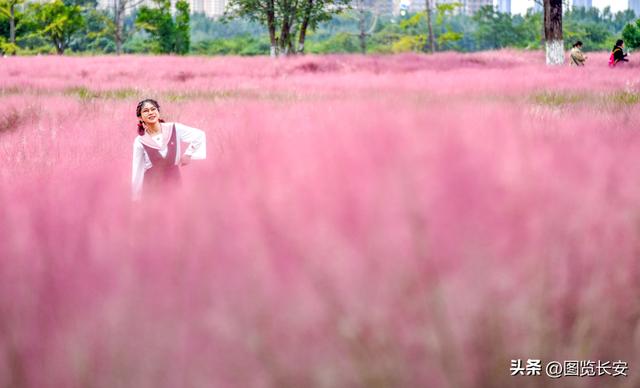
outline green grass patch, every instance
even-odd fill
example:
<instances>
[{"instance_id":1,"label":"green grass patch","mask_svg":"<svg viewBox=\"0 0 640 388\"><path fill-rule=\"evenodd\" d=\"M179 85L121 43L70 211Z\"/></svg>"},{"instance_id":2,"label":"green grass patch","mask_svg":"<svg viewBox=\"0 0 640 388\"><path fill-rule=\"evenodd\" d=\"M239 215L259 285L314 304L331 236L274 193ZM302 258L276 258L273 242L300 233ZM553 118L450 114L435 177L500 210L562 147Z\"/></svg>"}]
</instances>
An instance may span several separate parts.
<instances>
[{"instance_id":1,"label":"green grass patch","mask_svg":"<svg viewBox=\"0 0 640 388\"><path fill-rule=\"evenodd\" d=\"M570 105L585 104L599 106L603 107L612 105L617 106L626 106L640 104L640 93L624 91L616 91L618 92L606 93L572 92L545 92L534 94L531 98L532 102L536 104L554 107L558 107Z\"/></svg>"},{"instance_id":2,"label":"green grass patch","mask_svg":"<svg viewBox=\"0 0 640 388\"><path fill-rule=\"evenodd\" d=\"M13 95L22 94L24 91L19 88L15 86L11 87L0 88L0 96L4 96Z\"/></svg>"},{"instance_id":3,"label":"green grass patch","mask_svg":"<svg viewBox=\"0 0 640 388\"><path fill-rule=\"evenodd\" d=\"M171 102L178 102L191 99L211 99L209 100L227 99L242 98L242 92L237 90L219 90L215 91L199 91L180 93L176 93L170 92L162 94L164 99Z\"/></svg>"},{"instance_id":4,"label":"green grass patch","mask_svg":"<svg viewBox=\"0 0 640 388\"><path fill-rule=\"evenodd\" d=\"M610 97L611 101L616 104L623 105L634 105L640 103L640 93L635 93L624 91L613 93Z\"/></svg>"},{"instance_id":5,"label":"green grass patch","mask_svg":"<svg viewBox=\"0 0 640 388\"><path fill-rule=\"evenodd\" d=\"M238 99L255 100L282 101L286 102L299 100L303 99L299 94L291 92L262 92L258 90L223 90L201 91L178 92L166 92L156 93L159 97L166 101L173 102L179 102L193 99L216 100ZM144 94L142 90L130 89L131 88L96 91L83 86L64 88L63 95L72 96L86 102L97 99L113 99L122 100L138 98L142 94Z\"/></svg>"},{"instance_id":6,"label":"green grass patch","mask_svg":"<svg viewBox=\"0 0 640 388\"><path fill-rule=\"evenodd\" d=\"M572 104L584 103L589 101L590 97L588 94L567 93L557 92L545 92L533 95L533 102L540 105L553 106L562 106Z\"/></svg>"},{"instance_id":7,"label":"green grass patch","mask_svg":"<svg viewBox=\"0 0 640 388\"><path fill-rule=\"evenodd\" d=\"M128 99L137 96L140 92L131 88L107 90L95 91L87 88L83 86L75 87L66 88L62 94L74 96L78 98L83 101L88 101L94 99Z\"/></svg>"},{"instance_id":8,"label":"green grass patch","mask_svg":"<svg viewBox=\"0 0 640 388\"><path fill-rule=\"evenodd\" d=\"M279 101L284 101L284 102L301 100L306 99L296 93L292 92L262 92L258 90L217 90L215 91L197 91L181 93L174 93L170 92L161 94L165 100L172 102L178 102L193 99L216 100L233 99Z\"/></svg>"}]
</instances>

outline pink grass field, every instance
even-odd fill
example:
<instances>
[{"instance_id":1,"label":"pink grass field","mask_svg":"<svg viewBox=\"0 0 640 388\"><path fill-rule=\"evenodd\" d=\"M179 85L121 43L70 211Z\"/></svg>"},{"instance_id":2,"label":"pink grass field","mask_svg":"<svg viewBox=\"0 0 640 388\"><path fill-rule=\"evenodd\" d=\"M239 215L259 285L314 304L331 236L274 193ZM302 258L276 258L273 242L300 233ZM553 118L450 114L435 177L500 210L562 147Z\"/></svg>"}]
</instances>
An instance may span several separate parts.
<instances>
[{"instance_id":1,"label":"pink grass field","mask_svg":"<svg viewBox=\"0 0 640 388\"><path fill-rule=\"evenodd\" d=\"M591 54L587 68L545 67L543 54L501 51L492 53L383 56L308 56L288 59L176 57L21 57L0 59L0 387L24 388L339 387L639 387L640 379L640 64L608 69L606 53ZM209 157L183 168L183 188L137 205L130 201L131 146L136 134L135 103L146 96L158 99L164 118L205 130ZM627 376L547 378L543 366L553 360L627 361ZM513 359L541 359L542 376L510 376Z\"/></svg>"}]
</instances>

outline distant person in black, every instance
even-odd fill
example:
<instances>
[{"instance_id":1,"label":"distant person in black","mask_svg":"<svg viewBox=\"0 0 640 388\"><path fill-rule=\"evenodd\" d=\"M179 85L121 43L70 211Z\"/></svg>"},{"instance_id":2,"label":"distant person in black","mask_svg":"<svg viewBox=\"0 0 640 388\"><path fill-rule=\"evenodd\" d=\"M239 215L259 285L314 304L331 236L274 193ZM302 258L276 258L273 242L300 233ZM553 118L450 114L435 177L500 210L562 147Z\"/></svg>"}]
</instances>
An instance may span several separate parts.
<instances>
[{"instance_id":1,"label":"distant person in black","mask_svg":"<svg viewBox=\"0 0 640 388\"><path fill-rule=\"evenodd\" d=\"M613 67L615 66L620 62L628 62L627 56L628 55L623 52L624 44L623 39L618 39L611 53L611 56L609 62L609 66Z\"/></svg>"}]
</instances>

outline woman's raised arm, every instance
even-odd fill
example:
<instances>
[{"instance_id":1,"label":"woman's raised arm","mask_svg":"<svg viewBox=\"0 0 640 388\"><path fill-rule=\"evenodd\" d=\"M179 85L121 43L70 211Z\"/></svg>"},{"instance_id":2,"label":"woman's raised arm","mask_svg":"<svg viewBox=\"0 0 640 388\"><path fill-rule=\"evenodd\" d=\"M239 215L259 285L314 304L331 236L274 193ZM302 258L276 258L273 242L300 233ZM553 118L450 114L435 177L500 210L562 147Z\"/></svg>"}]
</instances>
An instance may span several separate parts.
<instances>
[{"instance_id":1,"label":"woman's raised arm","mask_svg":"<svg viewBox=\"0 0 640 388\"><path fill-rule=\"evenodd\" d=\"M177 134L180 140L181 141L189 144L183 155L189 155L193 159L206 159L206 137L205 132L199 129L187 126L179 123L175 123Z\"/></svg>"}]
</instances>

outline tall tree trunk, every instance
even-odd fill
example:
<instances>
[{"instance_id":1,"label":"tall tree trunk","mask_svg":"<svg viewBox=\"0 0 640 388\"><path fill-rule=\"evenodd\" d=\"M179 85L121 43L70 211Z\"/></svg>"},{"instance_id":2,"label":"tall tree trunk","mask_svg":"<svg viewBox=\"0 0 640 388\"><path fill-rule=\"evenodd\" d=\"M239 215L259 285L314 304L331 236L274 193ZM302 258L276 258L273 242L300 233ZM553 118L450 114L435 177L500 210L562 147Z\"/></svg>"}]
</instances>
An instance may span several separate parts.
<instances>
[{"instance_id":1,"label":"tall tree trunk","mask_svg":"<svg viewBox=\"0 0 640 388\"><path fill-rule=\"evenodd\" d=\"M267 0L267 24L270 40L270 57L274 58L277 56L278 42L276 35L275 12L275 7L274 0Z\"/></svg>"},{"instance_id":2,"label":"tall tree trunk","mask_svg":"<svg viewBox=\"0 0 640 388\"><path fill-rule=\"evenodd\" d=\"M295 29L293 29L294 33L292 34L291 32L289 35L288 45L288 49L287 51L289 55L295 55L297 52L296 48L294 47L295 35Z\"/></svg>"},{"instance_id":3,"label":"tall tree trunk","mask_svg":"<svg viewBox=\"0 0 640 388\"><path fill-rule=\"evenodd\" d=\"M360 33L359 36L361 53L366 55L366 40L367 36L366 25L366 14L364 4L364 0L358 0L359 22L359 29Z\"/></svg>"},{"instance_id":4,"label":"tall tree trunk","mask_svg":"<svg viewBox=\"0 0 640 388\"><path fill-rule=\"evenodd\" d=\"M433 53L435 52L435 44L434 40L432 24L431 15L431 0L425 0L426 17L428 26L428 38L424 50Z\"/></svg>"},{"instance_id":5,"label":"tall tree trunk","mask_svg":"<svg viewBox=\"0 0 640 388\"><path fill-rule=\"evenodd\" d=\"M10 5L10 21L9 19L10 27L10 43L15 44L15 38L16 40L15 33L15 2L11 2Z\"/></svg>"},{"instance_id":6,"label":"tall tree trunk","mask_svg":"<svg viewBox=\"0 0 640 388\"><path fill-rule=\"evenodd\" d=\"M280 52L288 56L289 41L290 37L289 35L291 26L290 25L291 0L284 0L282 9L283 11L279 45Z\"/></svg>"},{"instance_id":7,"label":"tall tree trunk","mask_svg":"<svg viewBox=\"0 0 640 388\"><path fill-rule=\"evenodd\" d=\"M544 11L544 0L534 0L534 6L536 5L540 5L542 10L542 21L540 27L540 34L541 32L540 40L541 46L542 48L545 44L545 32ZM534 7L534 11L536 10Z\"/></svg>"},{"instance_id":8,"label":"tall tree trunk","mask_svg":"<svg viewBox=\"0 0 640 388\"><path fill-rule=\"evenodd\" d=\"M304 53L304 42L305 44L306 33L310 19L311 13L314 5L313 0L307 0L305 3L305 11L302 23L300 29L297 53Z\"/></svg>"},{"instance_id":9,"label":"tall tree trunk","mask_svg":"<svg viewBox=\"0 0 640 388\"><path fill-rule=\"evenodd\" d=\"M10 7L10 43L14 45L15 47L16 41L15 20L15 2L11 2ZM16 55L15 49L14 51L13 49L12 55Z\"/></svg>"},{"instance_id":10,"label":"tall tree trunk","mask_svg":"<svg viewBox=\"0 0 640 388\"><path fill-rule=\"evenodd\" d=\"M280 45L282 52L286 55L290 55L295 54L295 50L293 46L294 40L292 36L292 30L294 30L294 25L298 10L298 0L286 0L283 13L283 19L281 32L280 36L281 40Z\"/></svg>"},{"instance_id":11,"label":"tall tree trunk","mask_svg":"<svg viewBox=\"0 0 640 388\"><path fill-rule=\"evenodd\" d=\"M119 20L116 20L115 27L115 37L116 55L120 55L122 52L122 28Z\"/></svg>"},{"instance_id":12,"label":"tall tree trunk","mask_svg":"<svg viewBox=\"0 0 640 388\"><path fill-rule=\"evenodd\" d=\"M119 55L121 54L122 46L122 33L121 22L123 14L124 9L123 4L125 0L114 0L114 25L115 29L114 33L114 37L116 48L116 54Z\"/></svg>"},{"instance_id":13,"label":"tall tree trunk","mask_svg":"<svg viewBox=\"0 0 640 388\"><path fill-rule=\"evenodd\" d=\"M132 9L142 4L144 0L114 0L114 27L115 25L114 37L116 48L116 54L119 55L122 53L122 46L126 38L127 31L125 31L124 21L126 12L128 9Z\"/></svg>"},{"instance_id":14,"label":"tall tree trunk","mask_svg":"<svg viewBox=\"0 0 640 388\"><path fill-rule=\"evenodd\" d=\"M549 65L560 65L564 63L564 51L562 25L562 0L544 0L544 23L545 35L546 57L546 63Z\"/></svg>"},{"instance_id":15,"label":"tall tree trunk","mask_svg":"<svg viewBox=\"0 0 640 388\"><path fill-rule=\"evenodd\" d=\"M284 18L282 24L282 29L281 27L279 46L280 52L284 54L284 55L288 55L290 53L288 52L289 46L289 39L290 39L289 35L290 29L289 22L288 18Z\"/></svg>"}]
</instances>

